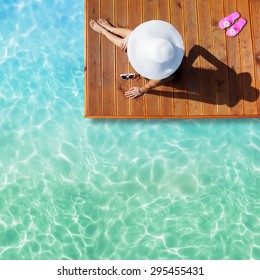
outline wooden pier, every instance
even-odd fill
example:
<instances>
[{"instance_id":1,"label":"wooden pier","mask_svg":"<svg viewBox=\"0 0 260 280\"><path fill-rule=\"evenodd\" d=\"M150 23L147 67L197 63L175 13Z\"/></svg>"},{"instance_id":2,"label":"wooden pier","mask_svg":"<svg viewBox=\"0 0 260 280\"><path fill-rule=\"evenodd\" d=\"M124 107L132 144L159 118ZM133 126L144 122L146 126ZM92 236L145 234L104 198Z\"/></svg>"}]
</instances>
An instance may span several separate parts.
<instances>
[{"instance_id":1,"label":"wooden pier","mask_svg":"<svg viewBox=\"0 0 260 280\"><path fill-rule=\"evenodd\" d=\"M85 100L84 117L89 118L229 118L260 117L260 37L259 33L260 19L260 0L116 0L85 0ZM91 18L96 19L105 18L115 26L133 29L143 22L155 19L163 20L172 24L182 35L185 47L185 57L172 82L151 91L146 95L131 100L125 97L125 93L131 86L142 86L146 79L130 81L124 81L120 79L120 74L133 72L125 52L116 47L103 36L93 31L88 25ZM247 24L238 36L230 38L218 26L219 19L237 10L247 20Z\"/></svg>"}]
</instances>

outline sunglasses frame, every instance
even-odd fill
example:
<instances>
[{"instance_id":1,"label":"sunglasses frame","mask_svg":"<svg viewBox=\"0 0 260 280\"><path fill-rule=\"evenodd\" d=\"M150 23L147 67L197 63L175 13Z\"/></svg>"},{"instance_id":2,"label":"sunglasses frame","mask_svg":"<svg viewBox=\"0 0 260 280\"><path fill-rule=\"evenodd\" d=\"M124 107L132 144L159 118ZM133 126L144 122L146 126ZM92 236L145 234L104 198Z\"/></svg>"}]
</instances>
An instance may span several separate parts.
<instances>
[{"instance_id":1,"label":"sunglasses frame","mask_svg":"<svg viewBox=\"0 0 260 280\"><path fill-rule=\"evenodd\" d=\"M133 80L134 79L136 74L135 73L132 73L128 74L120 74L120 78L123 80L129 80L127 79Z\"/></svg>"}]
</instances>

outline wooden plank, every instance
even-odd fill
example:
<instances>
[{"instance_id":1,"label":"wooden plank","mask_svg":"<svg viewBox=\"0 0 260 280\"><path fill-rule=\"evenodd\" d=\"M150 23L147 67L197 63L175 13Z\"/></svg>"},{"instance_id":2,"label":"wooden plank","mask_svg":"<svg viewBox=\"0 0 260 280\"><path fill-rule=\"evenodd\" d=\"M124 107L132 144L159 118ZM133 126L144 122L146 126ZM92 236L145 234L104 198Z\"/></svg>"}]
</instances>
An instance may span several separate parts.
<instances>
[{"instance_id":1,"label":"wooden plank","mask_svg":"<svg viewBox=\"0 0 260 280\"><path fill-rule=\"evenodd\" d=\"M116 115L115 89L115 47L113 43L108 40L105 36L102 36L102 50L101 54L102 74L102 99L103 115L107 115L109 116ZM100 17L108 20L112 25L114 22L114 5L113 0L102 0L100 4L101 13Z\"/></svg>"},{"instance_id":2,"label":"wooden plank","mask_svg":"<svg viewBox=\"0 0 260 280\"><path fill-rule=\"evenodd\" d=\"M202 105L202 115L217 115L216 104L216 99L214 83L214 72L215 68L213 65L212 56L213 48L211 32L211 23L210 2L207 0L198 0L198 24L200 37L199 40L199 44L200 46L198 51L201 56L201 91L200 93Z\"/></svg>"},{"instance_id":3,"label":"wooden plank","mask_svg":"<svg viewBox=\"0 0 260 280\"><path fill-rule=\"evenodd\" d=\"M252 47L251 26L250 20L248 20L246 25L243 29L238 35L240 43L240 50L242 61L242 83L244 103L244 114L249 115L254 115L257 113L256 98L255 81L254 62L253 51ZM251 18L250 17L249 10L249 6L247 1L238 1L237 6L238 10L243 11L242 16L247 19Z\"/></svg>"},{"instance_id":4,"label":"wooden plank","mask_svg":"<svg viewBox=\"0 0 260 280\"><path fill-rule=\"evenodd\" d=\"M211 10L212 22L213 26L212 31L214 50L214 55L216 58L216 62L223 62L216 64L217 68L215 72L215 87L218 115L230 115L229 98L228 72L227 63L226 42L226 38L225 31L221 30L218 25L220 19L224 17L223 8L224 10L223 0L215 1L216 0L211 0Z\"/></svg>"},{"instance_id":5,"label":"wooden plank","mask_svg":"<svg viewBox=\"0 0 260 280\"><path fill-rule=\"evenodd\" d=\"M255 70L256 88L257 108L257 114L260 115L260 101L259 97L260 83L260 38L259 34L260 18L260 1L250 1L251 8L250 11L251 26L252 30L252 38L254 50L254 58Z\"/></svg>"},{"instance_id":6,"label":"wooden plank","mask_svg":"<svg viewBox=\"0 0 260 280\"><path fill-rule=\"evenodd\" d=\"M158 20L162 20L170 23L170 0L157 0L156 3L156 19Z\"/></svg>"},{"instance_id":7,"label":"wooden plank","mask_svg":"<svg viewBox=\"0 0 260 280\"><path fill-rule=\"evenodd\" d=\"M130 29L134 29L135 28L142 23L143 0L129 0L129 5L128 9L129 17L129 21ZM144 96L142 96L131 100L131 115L135 115L140 116L145 115L145 108L144 101L145 103ZM131 87L139 87L143 86L143 80L135 80L131 82ZM134 71L134 70L130 65L130 72Z\"/></svg>"},{"instance_id":8,"label":"wooden plank","mask_svg":"<svg viewBox=\"0 0 260 280\"><path fill-rule=\"evenodd\" d=\"M187 94L188 90L187 85L187 61L185 56L181 65L177 71L174 76L175 77L173 82L174 90L173 94L174 98L173 102L174 112L176 116L188 116L188 103L187 99L188 95ZM186 57L187 55L186 42L186 38L184 24L184 8L183 1L170 0L170 12L171 10L170 18L171 24L178 30L182 37L184 42Z\"/></svg>"},{"instance_id":9,"label":"wooden plank","mask_svg":"<svg viewBox=\"0 0 260 280\"><path fill-rule=\"evenodd\" d=\"M187 51L194 50L187 56L187 73L188 95L188 99L189 115L202 115L202 108L200 92L201 92L200 79L200 67L199 48L195 49L192 49L194 45L198 45L199 38L198 37L197 9L196 0L191 1L189 0L184 0L184 17L185 25L186 45Z\"/></svg>"},{"instance_id":10,"label":"wooden plank","mask_svg":"<svg viewBox=\"0 0 260 280\"><path fill-rule=\"evenodd\" d=\"M169 86L164 86L166 85L161 86L158 88L158 92L160 92L160 103L159 114L162 115L174 115L173 98L173 83L169 83ZM157 8L157 18L158 20L162 20L168 22L170 22L170 1L168 0L157 0L156 6Z\"/></svg>"},{"instance_id":11,"label":"wooden plank","mask_svg":"<svg viewBox=\"0 0 260 280\"><path fill-rule=\"evenodd\" d=\"M87 62L88 60L87 68L88 82L87 95L89 96L88 101L88 106L86 109L88 115L93 116L102 115L102 109L100 105L102 101L101 78L101 60L100 39L100 35L91 29L88 24L88 28L89 28L88 32L87 43ZM88 1L88 5L87 13L88 23L91 18L96 19L100 17L99 10L99 1Z\"/></svg>"},{"instance_id":12,"label":"wooden plank","mask_svg":"<svg viewBox=\"0 0 260 280\"><path fill-rule=\"evenodd\" d=\"M130 100L125 96L125 92L130 88L130 82L124 81L120 78L120 74L127 73L129 72L128 67L128 61L127 54L120 49L118 47L116 50L116 89L117 105L117 109L118 115L125 116L129 115L130 113ZM123 28L127 28L128 26L128 18L127 7L128 1L116 0L115 1L115 23L117 27Z\"/></svg>"},{"instance_id":13,"label":"wooden plank","mask_svg":"<svg viewBox=\"0 0 260 280\"><path fill-rule=\"evenodd\" d=\"M145 96L146 112L147 115L158 115L159 113L160 99L160 94L158 94L158 89L154 89L156 90L152 90ZM156 19L156 0L143 0L143 22L144 22Z\"/></svg>"},{"instance_id":14,"label":"wooden plank","mask_svg":"<svg viewBox=\"0 0 260 280\"><path fill-rule=\"evenodd\" d=\"M242 81L240 73L241 73L241 66L240 59L238 59L238 54L240 53L239 38L238 36L230 38L226 36L227 52L228 73L229 89L229 101L230 111L231 115L243 114L243 98ZM237 10L236 4L236 0L225 1L224 10L224 15L226 16L232 13ZM233 50L239 50L236 52Z\"/></svg>"}]
</instances>

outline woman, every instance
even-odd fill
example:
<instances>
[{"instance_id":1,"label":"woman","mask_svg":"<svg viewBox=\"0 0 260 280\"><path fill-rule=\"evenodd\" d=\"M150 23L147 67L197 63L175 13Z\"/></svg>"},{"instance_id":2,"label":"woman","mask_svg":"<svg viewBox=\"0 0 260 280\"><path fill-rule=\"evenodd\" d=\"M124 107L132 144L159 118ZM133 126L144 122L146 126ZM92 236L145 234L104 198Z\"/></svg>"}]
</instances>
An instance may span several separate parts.
<instances>
[{"instance_id":1,"label":"woman","mask_svg":"<svg viewBox=\"0 0 260 280\"><path fill-rule=\"evenodd\" d=\"M124 94L129 98L135 98L142 95L158 86L162 85L173 79L172 75L177 69L181 63L184 53L184 49L182 39L177 30L171 25L163 21L155 20L143 23L133 30L122 28L117 28L113 26L105 19L98 19L97 22L92 19L90 21L90 27L95 31L103 35L113 43L127 53L131 64L138 73L150 81L141 87L133 87ZM140 75L136 74L134 78Z\"/></svg>"}]
</instances>

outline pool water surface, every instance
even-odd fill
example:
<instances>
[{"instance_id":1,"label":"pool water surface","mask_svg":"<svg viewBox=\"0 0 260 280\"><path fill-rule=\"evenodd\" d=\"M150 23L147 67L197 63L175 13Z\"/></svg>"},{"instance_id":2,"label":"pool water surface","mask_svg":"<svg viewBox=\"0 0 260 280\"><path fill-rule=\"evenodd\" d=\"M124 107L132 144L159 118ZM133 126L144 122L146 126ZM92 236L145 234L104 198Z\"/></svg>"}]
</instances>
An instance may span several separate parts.
<instances>
[{"instance_id":1,"label":"pool water surface","mask_svg":"<svg viewBox=\"0 0 260 280\"><path fill-rule=\"evenodd\" d=\"M55 0L5 0L0 2L0 174L0 259L205 259L260 259L260 123L259 119L227 120L88 120L83 118L84 43L84 16L83 1Z\"/></svg>"}]
</instances>

